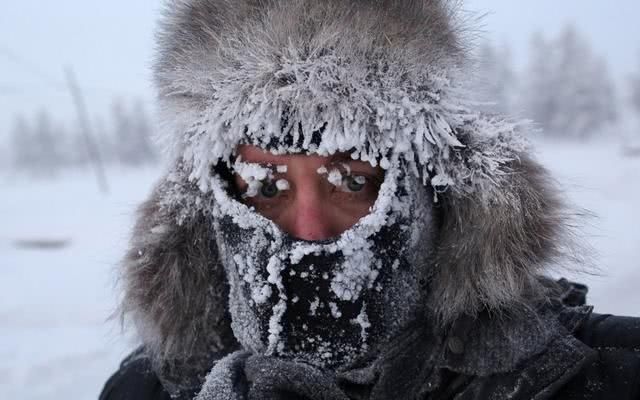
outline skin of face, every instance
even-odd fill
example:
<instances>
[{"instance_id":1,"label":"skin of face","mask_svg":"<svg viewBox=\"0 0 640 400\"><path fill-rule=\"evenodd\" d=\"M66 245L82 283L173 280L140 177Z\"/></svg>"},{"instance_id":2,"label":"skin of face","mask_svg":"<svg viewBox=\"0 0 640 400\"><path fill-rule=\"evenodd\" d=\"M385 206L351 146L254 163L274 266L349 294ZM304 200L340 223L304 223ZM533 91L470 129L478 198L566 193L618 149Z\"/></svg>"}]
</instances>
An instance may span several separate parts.
<instances>
[{"instance_id":1,"label":"skin of face","mask_svg":"<svg viewBox=\"0 0 640 400\"><path fill-rule=\"evenodd\" d=\"M330 156L324 156L300 154L274 155L258 147L249 145L240 145L235 153L242 157L242 162L259 164L272 169L274 178L262 181L262 187L256 196L241 196L244 203L252 207L259 213L277 224L282 230L299 239L306 240L323 240L335 237L351 227L361 218L368 214L377 197L379 188L384 176L383 170L360 160L352 160L348 153L340 153ZM238 193L242 194L246 192L248 185L239 175L235 174L234 181ZM329 173L333 170L339 170L343 179L329 179ZM277 166L286 166L286 172L277 172ZM276 184L279 180L280 188L289 186L286 190L280 190ZM286 180L287 186L282 186L282 180Z\"/></svg>"}]
</instances>

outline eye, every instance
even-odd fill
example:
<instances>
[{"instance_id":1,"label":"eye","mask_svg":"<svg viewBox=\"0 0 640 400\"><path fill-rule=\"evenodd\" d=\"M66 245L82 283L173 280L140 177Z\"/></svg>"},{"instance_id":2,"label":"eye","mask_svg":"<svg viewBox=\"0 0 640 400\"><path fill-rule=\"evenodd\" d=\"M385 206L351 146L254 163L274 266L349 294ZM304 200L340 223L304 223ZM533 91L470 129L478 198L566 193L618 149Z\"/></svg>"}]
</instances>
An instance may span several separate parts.
<instances>
[{"instance_id":1,"label":"eye","mask_svg":"<svg viewBox=\"0 0 640 400\"><path fill-rule=\"evenodd\" d=\"M356 175L352 176L350 175L343 178L343 187L347 189L347 191L354 192L358 192L362 191L365 187L367 180L365 176L360 175Z\"/></svg>"},{"instance_id":2,"label":"eye","mask_svg":"<svg viewBox=\"0 0 640 400\"><path fill-rule=\"evenodd\" d=\"M266 198L273 198L277 196L279 194L280 190L276 181L270 180L266 181L263 181L260 190L260 195Z\"/></svg>"},{"instance_id":3,"label":"eye","mask_svg":"<svg viewBox=\"0 0 640 400\"><path fill-rule=\"evenodd\" d=\"M283 195L283 192L289 190L290 188L289 182L285 179L280 179L276 180L270 179L266 179L264 180L255 182L256 184L253 190L252 195L246 195L243 197L250 198L255 198L257 200L261 199L265 200L272 199L277 197Z\"/></svg>"}]
</instances>

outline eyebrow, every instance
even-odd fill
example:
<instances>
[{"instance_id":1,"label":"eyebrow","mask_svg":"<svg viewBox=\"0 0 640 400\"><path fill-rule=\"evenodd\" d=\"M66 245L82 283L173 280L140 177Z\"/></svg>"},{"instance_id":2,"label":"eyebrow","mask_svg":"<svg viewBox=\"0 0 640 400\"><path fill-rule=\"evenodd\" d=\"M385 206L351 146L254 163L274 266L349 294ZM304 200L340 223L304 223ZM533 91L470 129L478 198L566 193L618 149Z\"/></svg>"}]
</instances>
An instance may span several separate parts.
<instances>
[{"instance_id":1,"label":"eyebrow","mask_svg":"<svg viewBox=\"0 0 640 400\"><path fill-rule=\"evenodd\" d=\"M330 157L330 162L345 161L360 161L358 160L353 160L351 157L350 153L346 153L342 152L344 153L336 153L331 156Z\"/></svg>"},{"instance_id":2,"label":"eyebrow","mask_svg":"<svg viewBox=\"0 0 640 400\"><path fill-rule=\"evenodd\" d=\"M274 156L270 154L261 154L253 157L248 158L242 157L242 162L247 163L253 164L257 164L263 167L275 166L282 165L278 159ZM241 155L235 156L240 157Z\"/></svg>"},{"instance_id":3,"label":"eyebrow","mask_svg":"<svg viewBox=\"0 0 640 400\"><path fill-rule=\"evenodd\" d=\"M280 165L285 165L280 163L281 161L277 159L277 156L269 154L262 154L255 158L260 158L257 160L251 160L243 159L244 162L252 163L257 164L263 167L272 169L275 171L276 167ZM346 162L360 164L369 164L368 162L357 159L353 159L350 152L341 152L330 155L327 160L327 164ZM300 155L307 155L304 153L297 153Z\"/></svg>"}]
</instances>

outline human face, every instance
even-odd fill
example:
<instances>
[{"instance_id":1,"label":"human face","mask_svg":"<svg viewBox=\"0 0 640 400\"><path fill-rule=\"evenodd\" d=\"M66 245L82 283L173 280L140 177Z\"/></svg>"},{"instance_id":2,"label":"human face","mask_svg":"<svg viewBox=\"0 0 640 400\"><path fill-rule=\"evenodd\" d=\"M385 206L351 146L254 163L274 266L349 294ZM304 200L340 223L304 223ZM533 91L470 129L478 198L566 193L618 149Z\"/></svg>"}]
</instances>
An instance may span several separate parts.
<instances>
[{"instance_id":1,"label":"human face","mask_svg":"<svg viewBox=\"0 0 640 400\"><path fill-rule=\"evenodd\" d=\"M276 224L284 231L299 239L306 240L323 240L337 236L352 226L361 218L368 214L377 197L379 188L384 178L383 170L372 166L366 162L351 159L348 153L339 153L328 157L313 155L294 154L290 155L274 155L257 147L249 145L242 145L237 148L237 153L245 163L258 164L273 171L272 179L265 179L256 194L251 196L247 195L248 184L236 173L234 177L236 188L247 205L254 207L256 211Z\"/></svg>"}]
</instances>

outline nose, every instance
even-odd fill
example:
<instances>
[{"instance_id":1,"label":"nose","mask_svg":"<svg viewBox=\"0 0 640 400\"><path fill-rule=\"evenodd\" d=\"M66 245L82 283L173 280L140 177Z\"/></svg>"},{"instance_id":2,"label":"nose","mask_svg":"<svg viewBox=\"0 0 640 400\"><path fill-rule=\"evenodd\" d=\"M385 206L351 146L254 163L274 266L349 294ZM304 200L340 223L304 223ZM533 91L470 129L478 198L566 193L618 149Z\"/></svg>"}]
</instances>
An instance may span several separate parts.
<instances>
[{"instance_id":1,"label":"nose","mask_svg":"<svg viewBox=\"0 0 640 400\"><path fill-rule=\"evenodd\" d=\"M315 188L300 188L294 201L291 205L289 223L287 229L288 233L299 239L314 241L328 239L338 234L338 233L333 225L333 221L330 217L330 205L325 201L323 201L322 194Z\"/></svg>"}]
</instances>

